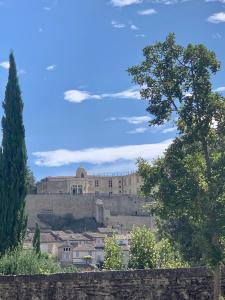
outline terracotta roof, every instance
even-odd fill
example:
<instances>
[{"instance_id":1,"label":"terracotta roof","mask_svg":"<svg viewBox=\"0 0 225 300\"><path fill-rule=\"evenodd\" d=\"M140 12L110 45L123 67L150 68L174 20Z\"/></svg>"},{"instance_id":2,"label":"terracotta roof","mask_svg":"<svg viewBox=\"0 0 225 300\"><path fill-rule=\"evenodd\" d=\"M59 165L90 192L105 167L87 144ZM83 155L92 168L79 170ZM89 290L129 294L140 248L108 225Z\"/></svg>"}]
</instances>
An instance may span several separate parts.
<instances>
[{"instance_id":1,"label":"terracotta roof","mask_svg":"<svg viewBox=\"0 0 225 300\"><path fill-rule=\"evenodd\" d=\"M102 233L98 232L85 232L84 235L89 238L107 238L107 234Z\"/></svg>"},{"instance_id":2,"label":"terracotta roof","mask_svg":"<svg viewBox=\"0 0 225 300\"><path fill-rule=\"evenodd\" d=\"M43 243L53 243L60 242L58 243L62 242L61 240L52 234L52 232L41 232L40 235L40 242ZM35 232L28 232L26 238L25 237L25 242L31 242L33 241L34 233Z\"/></svg>"},{"instance_id":3,"label":"terracotta roof","mask_svg":"<svg viewBox=\"0 0 225 300\"><path fill-rule=\"evenodd\" d=\"M81 234L77 233L61 231L52 231L52 234L63 241L89 241L89 239L85 236Z\"/></svg>"}]
</instances>

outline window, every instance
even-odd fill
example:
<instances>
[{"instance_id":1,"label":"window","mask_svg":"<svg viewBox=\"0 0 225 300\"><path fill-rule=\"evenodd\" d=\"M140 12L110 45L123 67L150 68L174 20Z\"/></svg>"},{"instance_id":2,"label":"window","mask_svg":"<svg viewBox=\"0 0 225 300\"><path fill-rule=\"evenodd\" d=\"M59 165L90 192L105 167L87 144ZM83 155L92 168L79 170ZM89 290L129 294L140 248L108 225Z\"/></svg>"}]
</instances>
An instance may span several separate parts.
<instances>
[{"instance_id":1,"label":"window","mask_svg":"<svg viewBox=\"0 0 225 300\"><path fill-rule=\"evenodd\" d=\"M121 180L119 180L118 183L121 184Z\"/></svg>"},{"instance_id":2,"label":"window","mask_svg":"<svg viewBox=\"0 0 225 300\"><path fill-rule=\"evenodd\" d=\"M112 192L109 192L109 196L113 195L112 194Z\"/></svg>"},{"instance_id":3,"label":"window","mask_svg":"<svg viewBox=\"0 0 225 300\"><path fill-rule=\"evenodd\" d=\"M64 252L69 252L70 251L70 247L65 247L64 250Z\"/></svg>"},{"instance_id":4,"label":"window","mask_svg":"<svg viewBox=\"0 0 225 300\"><path fill-rule=\"evenodd\" d=\"M112 188L112 180L109 180L109 187Z\"/></svg>"},{"instance_id":5,"label":"window","mask_svg":"<svg viewBox=\"0 0 225 300\"><path fill-rule=\"evenodd\" d=\"M99 195L99 191L95 191L95 195Z\"/></svg>"},{"instance_id":6,"label":"window","mask_svg":"<svg viewBox=\"0 0 225 300\"><path fill-rule=\"evenodd\" d=\"M95 187L99 187L99 181L97 180L95 180Z\"/></svg>"},{"instance_id":7,"label":"window","mask_svg":"<svg viewBox=\"0 0 225 300\"><path fill-rule=\"evenodd\" d=\"M75 195L79 195L83 194L83 192L82 185L77 185L79 186L76 185L72 187L72 194Z\"/></svg>"},{"instance_id":8,"label":"window","mask_svg":"<svg viewBox=\"0 0 225 300\"><path fill-rule=\"evenodd\" d=\"M92 256L92 251L88 251L88 255Z\"/></svg>"},{"instance_id":9,"label":"window","mask_svg":"<svg viewBox=\"0 0 225 300\"><path fill-rule=\"evenodd\" d=\"M83 194L82 185L78 185L78 192L79 196L81 194Z\"/></svg>"},{"instance_id":10,"label":"window","mask_svg":"<svg viewBox=\"0 0 225 300\"><path fill-rule=\"evenodd\" d=\"M76 257L79 257L79 251L76 251Z\"/></svg>"},{"instance_id":11,"label":"window","mask_svg":"<svg viewBox=\"0 0 225 300\"><path fill-rule=\"evenodd\" d=\"M81 174L81 178L84 178L84 174L82 172Z\"/></svg>"}]
</instances>

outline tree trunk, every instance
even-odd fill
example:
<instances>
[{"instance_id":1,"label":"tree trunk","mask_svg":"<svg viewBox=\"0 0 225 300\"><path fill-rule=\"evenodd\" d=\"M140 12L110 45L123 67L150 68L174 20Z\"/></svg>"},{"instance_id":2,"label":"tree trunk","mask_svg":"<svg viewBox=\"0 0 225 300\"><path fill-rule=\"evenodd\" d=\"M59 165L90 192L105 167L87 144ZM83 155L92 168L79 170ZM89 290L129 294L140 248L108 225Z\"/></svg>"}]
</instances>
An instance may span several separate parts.
<instances>
[{"instance_id":1,"label":"tree trunk","mask_svg":"<svg viewBox=\"0 0 225 300\"><path fill-rule=\"evenodd\" d=\"M218 267L217 265L213 272L213 300L218 300L221 296L221 266L219 263Z\"/></svg>"}]
</instances>

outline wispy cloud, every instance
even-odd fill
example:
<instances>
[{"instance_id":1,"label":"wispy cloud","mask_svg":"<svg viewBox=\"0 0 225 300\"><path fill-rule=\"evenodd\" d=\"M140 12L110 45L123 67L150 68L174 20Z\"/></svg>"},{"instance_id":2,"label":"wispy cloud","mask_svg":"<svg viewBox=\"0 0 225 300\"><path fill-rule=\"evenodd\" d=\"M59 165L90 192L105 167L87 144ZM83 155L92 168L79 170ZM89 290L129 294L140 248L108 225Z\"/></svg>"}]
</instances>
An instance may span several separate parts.
<instances>
[{"instance_id":1,"label":"wispy cloud","mask_svg":"<svg viewBox=\"0 0 225 300\"><path fill-rule=\"evenodd\" d=\"M9 69L10 66L9 61L2 61L4 62L0 62L0 67L4 68L5 69Z\"/></svg>"},{"instance_id":2,"label":"wispy cloud","mask_svg":"<svg viewBox=\"0 0 225 300\"><path fill-rule=\"evenodd\" d=\"M166 128L162 130L162 133L168 133L176 131L178 129L175 127L169 127L171 128Z\"/></svg>"},{"instance_id":3,"label":"wispy cloud","mask_svg":"<svg viewBox=\"0 0 225 300\"><path fill-rule=\"evenodd\" d=\"M213 23L217 24L223 22L225 22L225 13L223 12L218 12L220 13L216 13L208 17L207 21Z\"/></svg>"},{"instance_id":4,"label":"wispy cloud","mask_svg":"<svg viewBox=\"0 0 225 300\"><path fill-rule=\"evenodd\" d=\"M51 71L55 69L56 67L56 65L54 64L52 65L50 65L46 67L47 72L48 71Z\"/></svg>"},{"instance_id":5,"label":"wispy cloud","mask_svg":"<svg viewBox=\"0 0 225 300\"><path fill-rule=\"evenodd\" d=\"M106 119L105 121L124 121L130 124L132 124L136 125L146 123L150 121L152 119L148 116L132 116L128 117L111 117Z\"/></svg>"},{"instance_id":6,"label":"wispy cloud","mask_svg":"<svg viewBox=\"0 0 225 300\"><path fill-rule=\"evenodd\" d=\"M146 15L150 15L155 14L158 12L154 9L143 9L145 10L139 10L137 13L140 15L144 15L142 16Z\"/></svg>"},{"instance_id":7,"label":"wispy cloud","mask_svg":"<svg viewBox=\"0 0 225 300\"><path fill-rule=\"evenodd\" d=\"M214 39L217 39L218 40L222 38L222 35L220 33L216 33L212 35L213 40Z\"/></svg>"},{"instance_id":8,"label":"wispy cloud","mask_svg":"<svg viewBox=\"0 0 225 300\"><path fill-rule=\"evenodd\" d=\"M137 37L145 38L146 36L146 35L142 33L143 34L136 34L135 37L136 37L139 38Z\"/></svg>"},{"instance_id":9,"label":"wispy cloud","mask_svg":"<svg viewBox=\"0 0 225 300\"><path fill-rule=\"evenodd\" d=\"M225 87L219 87L217 88L213 91L220 93L221 92L225 92Z\"/></svg>"},{"instance_id":10,"label":"wispy cloud","mask_svg":"<svg viewBox=\"0 0 225 300\"><path fill-rule=\"evenodd\" d=\"M60 149L51 151L39 152L33 152L34 157L36 157L35 164L39 166L53 167L66 165L74 163L86 163L95 164L112 163L121 160L129 161L133 161L140 157L145 158L143 159L151 160L163 154L166 148L171 144L172 140L166 140L159 143L152 144L130 145L110 147L100 148L90 148L74 151L64 149Z\"/></svg>"},{"instance_id":11,"label":"wispy cloud","mask_svg":"<svg viewBox=\"0 0 225 300\"><path fill-rule=\"evenodd\" d=\"M49 7L46 6L42 8L45 9L43 10L49 11L53 8Z\"/></svg>"},{"instance_id":12,"label":"wispy cloud","mask_svg":"<svg viewBox=\"0 0 225 300\"><path fill-rule=\"evenodd\" d=\"M133 130L126 132L129 134L138 134L146 132L148 129L147 127L139 127L137 128L136 128Z\"/></svg>"},{"instance_id":13,"label":"wispy cloud","mask_svg":"<svg viewBox=\"0 0 225 300\"><path fill-rule=\"evenodd\" d=\"M138 30L139 29L136 25L132 24L130 26L131 31L132 30Z\"/></svg>"},{"instance_id":14,"label":"wispy cloud","mask_svg":"<svg viewBox=\"0 0 225 300\"><path fill-rule=\"evenodd\" d=\"M205 0L205 2L218 2L225 3L225 0Z\"/></svg>"},{"instance_id":15,"label":"wispy cloud","mask_svg":"<svg viewBox=\"0 0 225 300\"><path fill-rule=\"evenodd\" d=\"M96 95L89 92L75 89L73 90L69 90L64 92L64 99L67 101L75 103L80 103L86 100L92 99L99 100L105 98L110 98L129 99L140 99L140 95L139 91L136 87L132 87L132 88L125 90L121 92L113 93L108 93L100 94Z\"/></svg>"},{"instance_id":16,"label":"wispy cloud","mask_svg":"<svg viewBox=\"0 0 225 300\"><path fill-rule=\"evenodd\" d=\"M111 0L111 4L116 7L123 7L135 4L138 4L143 2L143 0Z\"/></svg>"},{"instance_id":17,"label":"wispy cloud","mask_svg":"<svg viewBox=\"0 0 225 300\"><path fill-rule=\"evenodd\" d=\"M80 103L86 100L91 99L95 99L100 100L101 98L101 96L99 95L92 95L85 91L75 90L69 90L64 93L64 99L67 101L75 103Z\"/></svg>"},{"instance_id":18,"label":"wispy cloud","mask_svg":"<svg viewBox=\"0 0 225 300\"><path fill-rule=\"evenodd\" d=\"M117 29L121 29L126 27L126 25L122 23L117 23L119 22L112 20L114 21L111 21L112 28L113 27Z\"/></svg>"}]
</instances>

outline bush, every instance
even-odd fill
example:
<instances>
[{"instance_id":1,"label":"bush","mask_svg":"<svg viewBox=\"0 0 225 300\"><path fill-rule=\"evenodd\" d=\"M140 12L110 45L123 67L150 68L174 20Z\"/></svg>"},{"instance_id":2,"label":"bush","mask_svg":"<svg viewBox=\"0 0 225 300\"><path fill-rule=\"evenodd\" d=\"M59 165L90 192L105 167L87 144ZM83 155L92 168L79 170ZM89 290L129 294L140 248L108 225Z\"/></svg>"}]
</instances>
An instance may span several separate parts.
<instances>
[{"instance_id":1,"label":"bush","mask_svg":"<svg viewBox=\"0 0 225 300\"><path fill-rule=\"evenodd\" d=\"M61 273L70 272L74 272L77 270L73 266L68 268L63 268L50 257L45 255L38 255L33 251L22 250L18 248L19 249L9 252L3 256L0 260L0 274L5 275L23 275L42 274Z\"/></svg>"}]
</instances>

